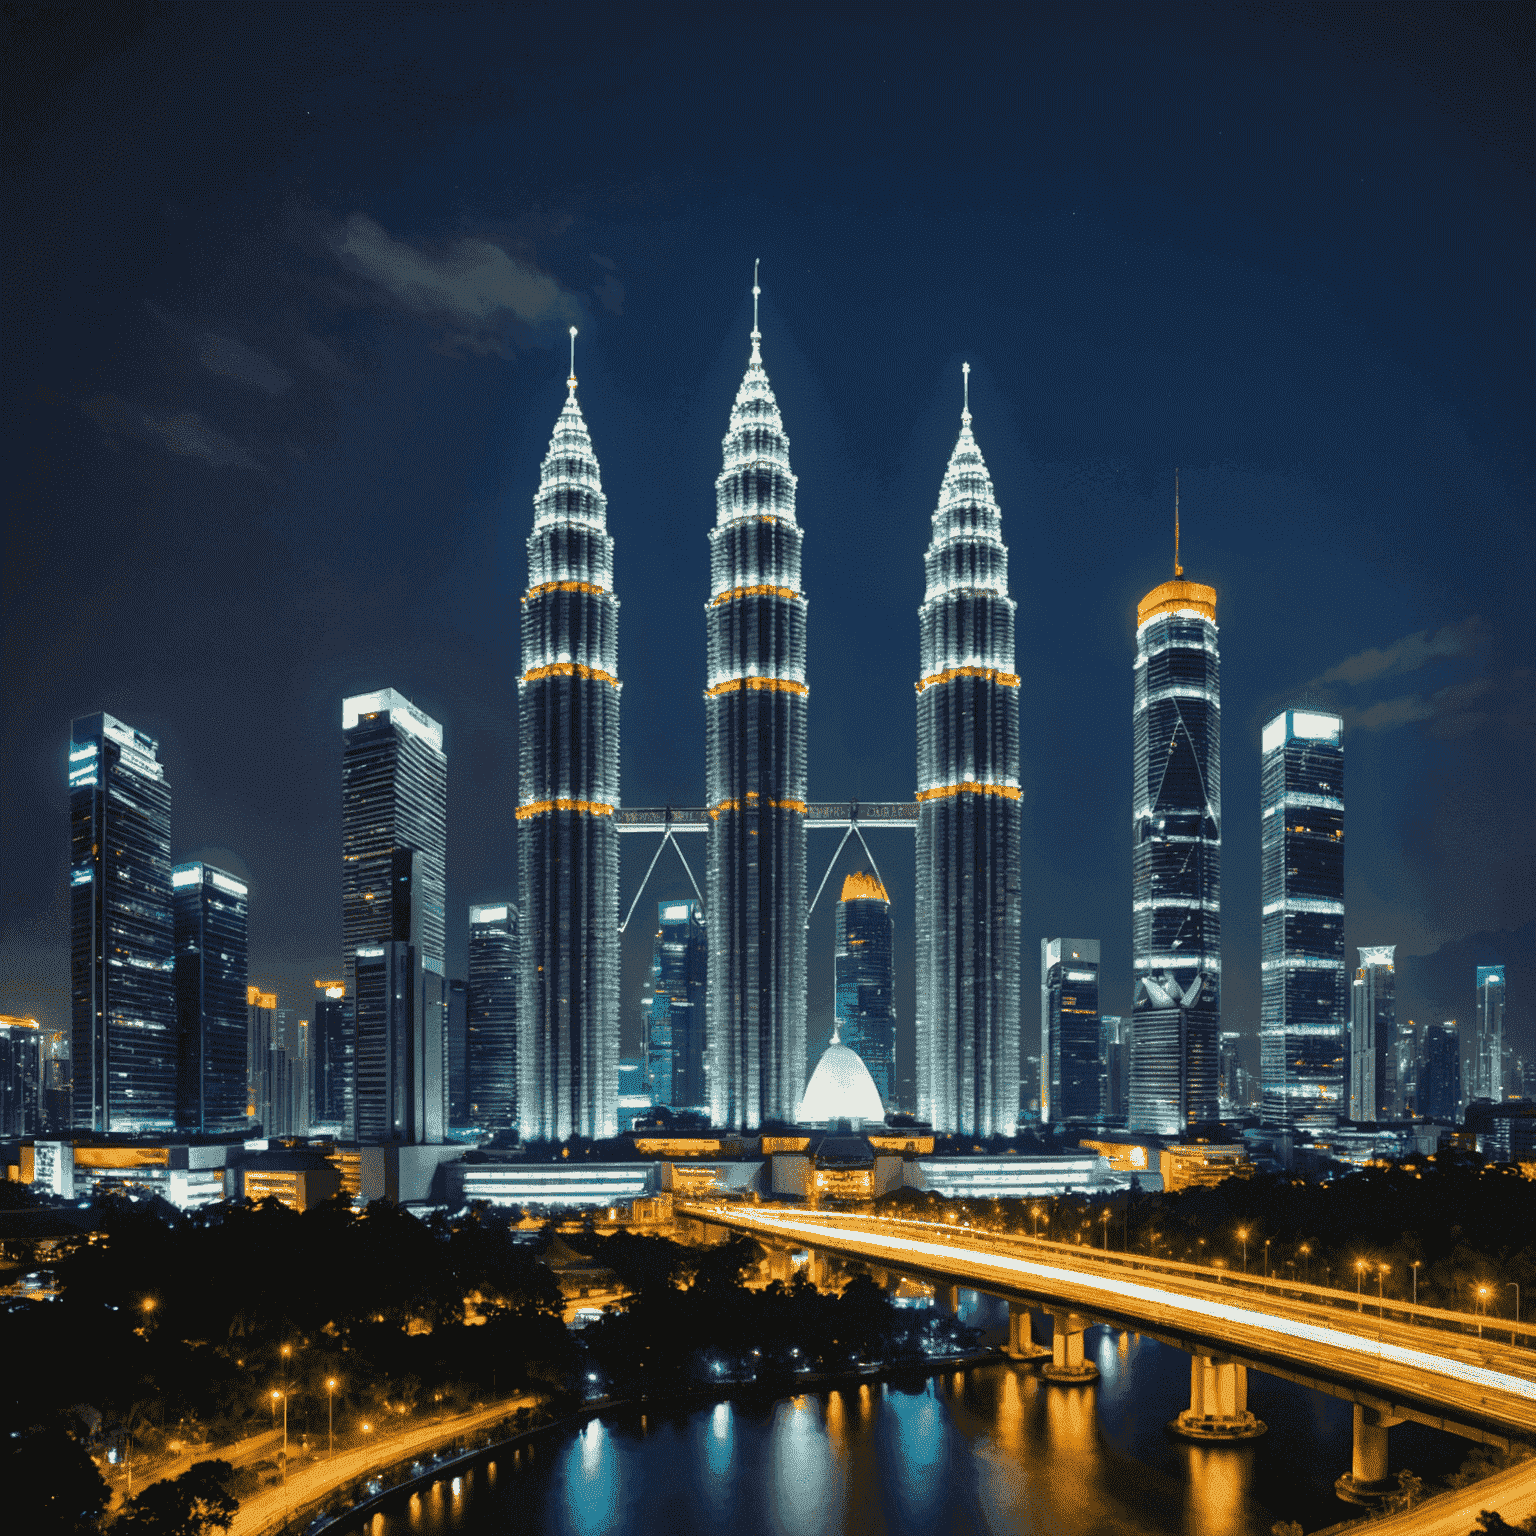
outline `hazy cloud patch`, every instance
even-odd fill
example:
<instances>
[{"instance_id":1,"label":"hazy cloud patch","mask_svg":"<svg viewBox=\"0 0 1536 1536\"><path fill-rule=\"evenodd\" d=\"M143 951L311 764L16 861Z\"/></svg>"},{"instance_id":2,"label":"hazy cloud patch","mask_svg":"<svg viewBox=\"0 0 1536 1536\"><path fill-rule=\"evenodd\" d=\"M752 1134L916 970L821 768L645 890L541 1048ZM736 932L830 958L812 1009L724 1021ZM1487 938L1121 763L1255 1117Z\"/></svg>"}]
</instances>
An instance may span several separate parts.
<instances>
[{"instance_id":1,"label":"hazy cloud patch","mask_svg":"<svg viewBox=\"0 0 1536 1536\"><path fill-rule=\"evenodd\" d=\"M240 445L202 420L196 413L191 411L169 414L155 412L111 394L103 394L84 402L81 408L110 438L120 435L148 442L156 442L177 455L199 460L214 467L237 467L255 469L262 468Z\"/></svg>"},{"instance_id":2,"label":"hazy cloud patch","mask_svg":"<svg viewBox=\"0 0 1536 1536\"><path fill-rule=\"evenodd\" d=\"M283 393L291 387L291 379L281 368L236 339L208 332L201 339L198 355L200 363L209 372L247 384L275 396Z\"/></svg>"},{"instance_id":3,"label":"hazy cloud patch","mask_svg":"<svg viewBox=\"0 0 1536 1536\"><path fill-rule=\"evenodd\" d=\"M1474 615L1459 623L1447 625L1432 634L1427 629L1404 637L1383 649L1370 648L1346 659L1322 674L1318 682L1356 684L1417 670L1435 658L1464 656L1473 652L1486 634L1487 626L1479 616Z\"/></svg>"},{"instance_id":4,"label":"hazy cloud patch","mask_svg":"<svg viewBox=\"0 0 1536 1536\"><path fill-rule=\"evenodd\" d=\"M1486 711L1471 707L1496 687L1488 678L1475 678L1463 683L1451 685L1426 696L1413 694L1380 701L1359 712L1346 712L1346 721L1356 730L1381 731L1420 721L1433 721L1429 733L1445 740L1463 735L1483 724L1490 718Z\"/></svg>"}]
</instances>

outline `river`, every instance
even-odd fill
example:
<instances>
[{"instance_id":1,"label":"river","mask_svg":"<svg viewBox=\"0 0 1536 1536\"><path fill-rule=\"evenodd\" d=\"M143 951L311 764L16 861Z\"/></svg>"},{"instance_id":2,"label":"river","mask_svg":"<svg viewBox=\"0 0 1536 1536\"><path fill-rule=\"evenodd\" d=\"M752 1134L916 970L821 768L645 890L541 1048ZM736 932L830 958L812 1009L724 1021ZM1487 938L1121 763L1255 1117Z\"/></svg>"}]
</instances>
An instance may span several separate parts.
<instances>
[{"instance_id":1,"label":"river","mask_svg":"<svg viewBox=\"0 0 1536 1536\"><path fill-rule=\"evenodd\" d=\"M1089 1331L1086 1348L1103 1375L1092 1387L1051 1387L1032 1368L999 1362L934 1376L811 1391L792 1398L727 1400L646 1413L623 1408L486 1458L465 1472L394 1500L389 1509L340 1532L345 1536L487 1536L537 1532L544 1536L954 1536L970 1532L1035 1536L1268 1536L1278 1520L1297 1520L1310 1532L1355 1513L1332 1496L1333 1479L1350 1466L1351 1412L1348 1403L1251 1371L1248 1406L1270 1426L1268 1435L1248 1446L1205 1448L1168 1436L1164 1424L1188 1403L1189 1356L1154 1341L1100 1327ZM1472 1443L1409 1423L1392 1430L1392 1464L1433 1482L1461 1464ZM990 1301L967 1296L968 1309L980 1323Z\"/></svg>"}]
</instances>

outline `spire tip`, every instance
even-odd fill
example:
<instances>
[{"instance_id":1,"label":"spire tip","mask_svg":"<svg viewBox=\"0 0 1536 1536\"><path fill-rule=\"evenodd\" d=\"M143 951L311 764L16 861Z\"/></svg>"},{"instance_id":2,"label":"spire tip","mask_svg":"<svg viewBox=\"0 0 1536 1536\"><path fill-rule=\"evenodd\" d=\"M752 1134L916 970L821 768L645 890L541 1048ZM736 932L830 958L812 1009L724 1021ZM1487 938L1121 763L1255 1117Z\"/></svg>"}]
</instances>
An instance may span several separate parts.
<instances>
[{"instance_id":1,"label":"spire tip","mask_svg":"<svg viewBox=\"0 0 1536 1536\"><path fill-rule=\"evenodd\" d=\"M1176 467L1175 474L1175 553L1174 566L1176 579L1182 577L1183 571L1179 556L1180 530L1179 505L1179 471Z\"/></svg>"},{"instance_id":2,"label":"spire tip","mask_svg":"<svg viewBox=\"0 0 1536 1536\"><path fill-rule=\"evenodd\" d=\"M570 343L570 373L567 381L568 387L572 392L576 388L577 382L574 366L574 349L575 341L579 329L573 324L569 327Z\"/></svg>"},{"instance_id":3,"label":"spire tip","mask_svg":"<svg viewBox=\"0 0 1536 1536\"><path fill-rule=\"evenodd\" d=\"M970 365L968 361L962 363L963 387L963 400L962 421L963 425L969 425L972 419L968 402L968 390Z\"/></svg>"}]
</instances>

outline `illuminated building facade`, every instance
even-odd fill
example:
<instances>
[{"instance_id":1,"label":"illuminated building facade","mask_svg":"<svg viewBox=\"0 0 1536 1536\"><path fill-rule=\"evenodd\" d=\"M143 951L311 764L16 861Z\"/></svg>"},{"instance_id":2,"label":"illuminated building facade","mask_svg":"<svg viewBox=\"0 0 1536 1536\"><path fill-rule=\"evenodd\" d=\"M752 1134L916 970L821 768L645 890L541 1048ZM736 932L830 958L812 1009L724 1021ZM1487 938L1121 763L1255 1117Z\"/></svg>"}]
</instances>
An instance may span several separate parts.
<instances>
[{"instance_id":1,"label":"illuminated building facade","mask_svg":"<svg viewBox=\"0 0 1536 1536\"><path fill-rule=\"evenodd\" d=\"M357 949L394 941L410 931L417 935L420 963L444 974L446 947L446 873L447 767L441 726L391 687L343 700L343 884L344 1002L350 1011L356 996L354 971ZM356 1070L345 1079L348 1125L355 1121L351 1094ZM412 913L396 912L399 901L415 902ZM412 868L417 870L418 888L412 888Z\"/></svg>"},{"instance_id":2,"label":"illuminated building facade","mask_svg":"<svg viewBox=\"0 0 1536 1536\"><path fill-rule=\"evenodd\" d=\"M511 902L469 907L469 959L467 993L467 1035L469 1123L492 1133L511 1131L517 1127L519 953L518 910Z\"/></svg>"},{"instance_id":3,"label":"illuminated building facade","mask_svg":"<svg viewBox=\"0 0 1536 1536\"><path fill-rule=\"evenodd\" d=\"M1219 1078L1218 1097L1220 1110L1223 1116L1240 1111L1244 1106L1241 1059L1241 1032L1222 1030L1219 1035L1218 1057L1219 1065Z\"/></svg>"},{"instance_id":4,"label":"illuminated building facade","mask_svg":"<svg viewBox=\"0 0 1536 1536\"><path fill-rule=\"evenodd\" d=\"M613 815L619 804L619 681L617 675L617 602L613 581L613 550L599 468L577 399L574 368L541 473L528 549L529 584L521 603L522 673L518 683L521 765L518 817L522 915L518 1013L517 1116L524 1141L615 1135L619 1032L618 841Z\"/></svg>"},{"instance_id":5,"label":"illuminated building facade","mask_svg":"<svg viewBox=\"0 0 1536 1536\"><path fill-rule=\"evenodd\" d=\"M216 1135L244 1132L247 1124L247 957L248 887L234 876L201 862L175 866L171 876L175 951L174 980L178 1020L177 1125L180 1130Z\"/></svg>"},{"instance_id":6,"label":"illuminated building facade","mask_svg":"<svg viewBox=\"0 0 1536 1536\"><path fill-rule=\"evenodd\" d=\"M1111 1125L1123 1124L1127 1115L1129 1096L1131 1031L1128 1020L1118 1016L1100 1015L1100 1068L1099 1113L1101 1118Z\"/></svg>"},{"instance_id":7,"label":"illuminated building facade","mask_svg":"<svg viewBox=\"0 0 1536 1536\"><path fill-rule=\"evenodd\" d=\"M708 936L701 905L695 901L663 901L658 903L658 926L653 950L649 1003L643 1018L646 1036L645 1086L653 1105L692 1109L708 1107L705 1067L706 1014L708 970Z\"/></svg>"},{"instance_id":8,"label":"illuminated building facade","mask_svg":"<svg viewBox=\"0 0 1536 1536\"><path fill-rule=\"evenodd\" d=\"M806 1009L807 600L801 586L802 531L795 518L796 478L790 468L787 437L760 353L761 335L754 316L749 363L732 407L717 490L717 523L710 531L711 587L707 606L706 793L709 818L705 895L711 930L708 984L708 1090L711 1119L717 1128L754 1129L767 1120L792 1121L804 1085Z\"/></svg>"},{"instance_id":9,"label":"illuminated building facade","mask_svg":"<svg viewBox=\"0 0 1536 1536\"><path fill-rule=\"evenodd\" d=\"M325 1127L334 1134L342 1133L346 1121L352 1063L352 1038L345 1005L345 984L341 979L317 980L311 1035L313 1086L313 1123L315 1128Z\"/></svg>"},{"instance_id":10,"label":"illuminated building facade","mask_svg":"<svg viewBox=\"0 0 1536 1536\"><path fill-rule=\"evenodd\" d=\"M259 987L247 985L246 1075L247 1089L246 1112L253 1129L259 1126L265 1135L277 1134L266 1128L276 1119L273 1105L272 1054L276 1033L277 993L262 992Z\"/></svg>"},{"instance_id":11,"label":"illuminated building facade","mask_svg":"<svg viewBox=\"0 0 1536 1536\"><path fill-rule=\"evenodd\" d=\"M846 877L836 911L834 966L836 1027L843 1044L860 1055L884 1104L891 1105L895 1079L894 928L888 895L878 876L859 871Z\"/></svg>"},{"instance_id":12,"label":"illuminated building facade","mask_svg":"<svg viewBox=\"0 0 1536 1536\"><path fill-rule=\"evenodd\" d=\"M1346 1031L1350 998L1344 944L1344 828L1342 720L1335 714L1289 709L1265 724L1262 734L1261 791L1261 1009L1260 1026L1261 1118L1266 1126L1297 1129L1333 1128L1346 1113L1349 1078Z\"/></svg>"},{"instance_id":13,"label":"illuminated building facade","mask_svg":"<svg viewBox=\"0 0 1536 1536\"><path fill-rule=\"evenodd\" d=\"M1476 1004L1474 1046L1474 1076L1469 1088L1469 1097L1490 1099L1496 1103L1504 1098L1504 1033L1505 967L1501 965L1476 967Z\"/></svg>"},{"instance_id":14,"label":"illuminated building facade","mask_svg":"<svg viewBox=\"0 0 1536 1536\"><path fill-rule=\"evenodd\" d=\"M469 1116L468 1071L467 982L461 979L449 979L446 984L445 1028L448 1083L448 1125L455 1127L469 1127L472 1123Z\"/></svg>"},{"instance_id":15,"label":"illuminated building facade","mask_svg":"<svg viewBox=\"0 0 1536 1536\"><path fill-rule=\"evenodd\" d=\"M1131 1131L1176 1135L1219 1116L1221 795L1220 790L1220 672L1215 589L1184 579L1176 560L1175 579L1153 589L1138 605L1137 651L1134 674L1133 903L1134 1042L1128 1124Z\"/></svg>"},{"instance_id":16,"label":"illuminated building facade","mask_svg":"<svg viewBox=\"0 0 1536 1536\"><path fill-rule=\"evenodd\" d=\"M104 713L73 721L68 764L71 824L71 1041L74 1125L99 1132L169 1130L175 1126L177 1087L177 1022L170 847L170 790L153 739Z\"/></svg>"},{"instance_id":17,"label":"illuminated building facade","mask_svg":"<svg viewBox=\"0 0 1536 1536\"><path fill-rule=\"evenodd\" d=\"M0 1137L22 1137L36 1135L40 1129L40 1074L45 1036L36 1019L0 1014Z\"/></svg>"},{"instance_id":18,"label":"illuminated building facade","mask_svg":"<svg viewBox=\"0 0 1536 1536\"><path fill-rule=\"evenodd\" d=\"M1461 1110L1462 1070L1458 1022L1451 1020L1443 1023L1423 1025L1419 1078L1420 1113L1424 1118L1451 1124L1459 1123Z\"/></svg>"},{"instance_id":19,"label":"illuminated building facade","mask_svg":"<svg viewBox=\"0 0 1536 1536\"><path fill-rule=\"evenodd\" d=\"M1103 1066L1099 996L1100 941L1069 938L1041 940L1041 1042L1042 1086L1040 1120L1047 1125L1098 1119L1102 1111L1102 1084Z\"/></svg>"},{"instance_id":20,"label":"illuminated building facade","mask_svg":"<svg viewBox=\"0 0 1536 1536\"><path fill-rule=\"evenodd\" d=\"M1369 1122L1396 1118L1404 1112L1398 1079L1399 1055L1395 1023L1395 946L1361 947L1359 964L1351 987L1349 1120Z\"/></svg>"},{"instance_id":21,"label":"illuminated building facade","mask_svg":"<svg viewBox=\"0 0 1536 1536\"><path fill-rule=\"evenodd\" d=\"M917 1116L942 1133L1006 1135L1015 1131L1020 1104L1021 918L1021 837L1019 679L1015 669L1015 604L1008 593L1008 556L991 479L972 432L967 394L960 433L945 473L925 557L926 589L919 616L921 674L917 688L916 1009Z\"/></svg>"}]
</instances>

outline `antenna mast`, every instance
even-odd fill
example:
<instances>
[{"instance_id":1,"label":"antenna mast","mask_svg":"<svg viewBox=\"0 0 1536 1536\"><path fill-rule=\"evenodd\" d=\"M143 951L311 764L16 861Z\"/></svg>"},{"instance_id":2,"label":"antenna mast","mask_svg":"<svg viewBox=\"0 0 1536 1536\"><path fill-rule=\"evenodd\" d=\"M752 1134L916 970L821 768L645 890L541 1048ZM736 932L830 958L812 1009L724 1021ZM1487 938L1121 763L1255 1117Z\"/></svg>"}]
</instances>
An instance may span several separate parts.
<instances>
[{"instance_id":1,"label":"antenna mast","mask_svg":"<svg viewBox=\"0 0 1536 1536\"><path fill-rule=\"evenodd\" d=\"M574 391L577 381L574 369L574 345L578 331L576 325L571 325L569 329L570 341L570 373L568 379L568 387Z\"/></svg>"},{"instance_id":2,"label":"antenna mast","mask_svg":"<svg viewBox=\"0 0 1536 1536\"><path fill-rule=\"evenodd\" d=\"M1183 577L1183 569L1179 557L1180 528L1179 507L1179 472L1176 467L1175 476L1175 578Z\"/></svg>"}]
</instances>

